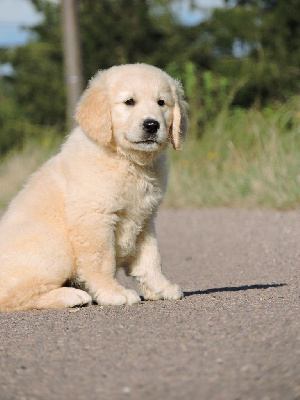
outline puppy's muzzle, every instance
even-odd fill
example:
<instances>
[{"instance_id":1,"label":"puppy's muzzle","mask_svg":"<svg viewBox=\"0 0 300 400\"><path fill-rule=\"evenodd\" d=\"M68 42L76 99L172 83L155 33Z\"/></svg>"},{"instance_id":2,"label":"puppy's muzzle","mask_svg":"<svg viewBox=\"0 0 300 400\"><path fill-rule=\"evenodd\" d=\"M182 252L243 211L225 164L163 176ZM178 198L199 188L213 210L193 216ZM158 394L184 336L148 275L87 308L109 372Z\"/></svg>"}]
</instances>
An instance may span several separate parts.
<instances>
[{"instance_id":1,"label":"puppy's muzzle","mask_svg":"<svg viewBox=\"0 0 300 400\"><path fill-rule=\"evenodd\" d=\"M143 128L144 134L143 136L144 140L155 140L156 138L156 134L160 127L160 123L157 121L153 119L146 119L143 123Z\"/></svg>"}]
</instances>

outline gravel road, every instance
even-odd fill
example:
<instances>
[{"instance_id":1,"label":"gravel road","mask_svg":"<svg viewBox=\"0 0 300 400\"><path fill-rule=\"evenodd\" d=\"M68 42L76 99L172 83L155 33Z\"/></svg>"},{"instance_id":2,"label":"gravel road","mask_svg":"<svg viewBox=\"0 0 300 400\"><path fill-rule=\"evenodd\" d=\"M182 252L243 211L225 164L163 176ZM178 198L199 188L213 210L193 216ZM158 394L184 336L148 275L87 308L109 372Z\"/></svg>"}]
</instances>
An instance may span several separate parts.
<instances>
[{"instance_id":1,"label":"gravel road","mask_svg":"<svg viewBox=\"0 0 300 400\"><path fill-rule=\"evenodd\" d=\"M95 306L79 309L19 312L0 315L0 400L128 400L132 399L141 400L239 400L300 400L300 293L299 289L300 267L300 212L252 211L219 209L203 210L169 210L163 209L158 216L157 227L165 274L183 287L185 298L179 301L142 302L139 306L105 307ZM119 278L123 284L132 285L122 274Z\"/></svg>"}]
</instances>

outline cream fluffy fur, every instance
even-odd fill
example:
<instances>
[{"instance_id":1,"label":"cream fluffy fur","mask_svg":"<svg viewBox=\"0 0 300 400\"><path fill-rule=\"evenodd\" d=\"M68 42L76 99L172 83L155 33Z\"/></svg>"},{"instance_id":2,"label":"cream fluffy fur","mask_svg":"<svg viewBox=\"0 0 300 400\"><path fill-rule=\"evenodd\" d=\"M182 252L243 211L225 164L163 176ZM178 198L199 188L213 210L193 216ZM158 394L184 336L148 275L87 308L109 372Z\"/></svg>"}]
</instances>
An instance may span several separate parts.
<instances>
[{"instance_id":1,"label":"cream fluffy fur","mask_svg":"<svg viewBox=\"0 0 300 400\"><path fill-rule=\"evenodd\" d=\"M157 208L162 199L166 187L165 150L170 140L175 149L179 149L187 127L186 106L181 85L159 69L145 64L133 64L114 67L98 73L91 81L78 106L76 116L79 126L68 137L59 154L49 160L30 179L24 188L11 203L0 224L0 308L1 312L34 309L62 308L88 304L93 300L102 305L134 304L140 301L138 294L121 286L115 279L117 268L124 268L127 274L136 278L146 299L181 299L182 292L179 286L170 283L162 274L160 257L153 222ZM154 140L145 140L144 120L156 120L160 124ZM66 287L66 281L72 284Z\"/></svg>"}]
</instances>

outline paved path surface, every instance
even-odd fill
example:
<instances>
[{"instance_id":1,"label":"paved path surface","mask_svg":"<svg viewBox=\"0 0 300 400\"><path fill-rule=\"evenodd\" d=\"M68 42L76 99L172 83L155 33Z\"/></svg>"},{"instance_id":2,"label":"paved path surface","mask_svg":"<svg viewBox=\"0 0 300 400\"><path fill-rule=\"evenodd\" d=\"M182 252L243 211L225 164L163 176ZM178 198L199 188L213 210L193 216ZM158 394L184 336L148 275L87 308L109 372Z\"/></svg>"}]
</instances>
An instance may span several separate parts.
<instances>
[{"instance_id":1,"label":"paved path surface","mask_svg":"<svg viewBox=\"0 0 300 400\"><path fill-rule=\"evenodd\" d=\"M58 311L31 311L0 315L0 400L63 400L168 399L209 400L281 400L300 399L300 315L299 311L300 245L300 212L218 210L180 211L162 210L157 225L165 273L172 280L182 285L186 296L183 300L172 302L144 302L140 305L129 307L93 307ZM127 278L120 277L122 282L128 284Z\"/></svg>"}]
</instances>

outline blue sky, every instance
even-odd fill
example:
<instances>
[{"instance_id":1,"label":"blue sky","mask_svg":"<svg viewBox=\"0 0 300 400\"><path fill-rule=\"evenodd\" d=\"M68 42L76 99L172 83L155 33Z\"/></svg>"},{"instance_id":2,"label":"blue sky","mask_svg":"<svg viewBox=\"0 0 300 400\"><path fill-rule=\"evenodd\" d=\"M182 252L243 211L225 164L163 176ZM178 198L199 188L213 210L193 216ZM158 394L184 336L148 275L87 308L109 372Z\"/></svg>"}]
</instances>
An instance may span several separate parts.
<instances>
[{"instance_id":1,"label":"blue sky","mask_svg":"<svg viewBox=\"0 0 300 400\"><path fill-rule=\"evenodd\" d=\"M0 46L12 46L25 44L29 37L27 31L21 28L23 26L29 26L34 24L41 20L41 15L38 14L29 0L0 0ZM189 7L189 0L179 2L183 5L179 8L174 0L174 10L186 24L195 24L205 17L205 11L213 7L218 7L222 6L222 0L196 0L197 5L204 8L202 11L191 11Z\"/></svg>"},{"instance_id":2,"label":"blue sky","mask_svg":"<svg viewBox=\"0 0 300 400\"><path fill-rule=\"evenodd\" d=\"M0 0L0 46L4 46L19 45L24 44L28 39L28 33L22 29L22 26L29 26L34 24L41 20L41 16L36 12L33 6L30 1L26 0Z\"/></svg>"}]
</instances>

